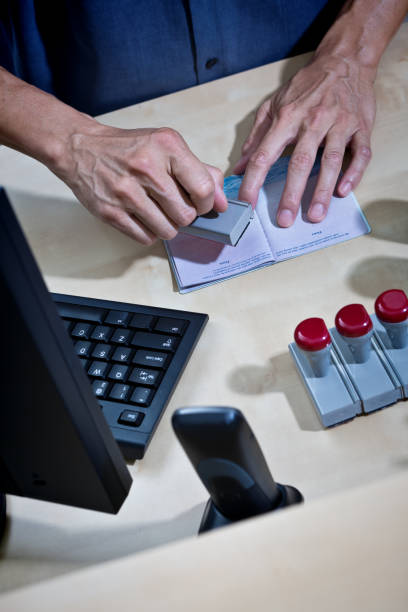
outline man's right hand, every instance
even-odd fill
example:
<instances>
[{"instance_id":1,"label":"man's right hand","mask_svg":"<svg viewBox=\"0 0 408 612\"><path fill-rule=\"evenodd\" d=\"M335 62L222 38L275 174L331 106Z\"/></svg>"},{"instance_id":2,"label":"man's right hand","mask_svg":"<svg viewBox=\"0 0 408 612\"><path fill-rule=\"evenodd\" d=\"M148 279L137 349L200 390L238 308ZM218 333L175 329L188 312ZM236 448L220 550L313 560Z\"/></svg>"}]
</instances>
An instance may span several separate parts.
<instances>
[{"instance_id":1,"label":"man's right hand","mask_svg":"<svg viewBox=\"0 0 408 612\"><path fill-rule=\"evenodd\" d=\"M148 129L121 129L107 126L63 103L53 96L19 79L0 66L0 143L32 156L43 163L70 187L80 202L93 214L144 245L151 245L157 238L170 239L176 235L179 227L189 225L196 217L213 209L220 213L227 209L227 201L223 191L223 176L220 170L199 161L179 133L170 128Z\"/></svg>"},{"instance_id":2,"label":"man's right hand","mask_svg":"<svg viewBox=\"0 0 408 612\"><path fill-rule=\"evenodd\" d=\"M187 226L199 215L207 213L214 208L218 213L227 209L227 201L223 191L223 175L219 169L203 163L192 153L179 133L169 128L149 129L123 129L109 127L96 122L92 125L87 124L87 129L70 135L67 145L62 151L54 171L71 189L81 203L93 214L144 245L151 245L157 238L170 239L175 237L179 227Z\"/></svg>"}]
</instances>

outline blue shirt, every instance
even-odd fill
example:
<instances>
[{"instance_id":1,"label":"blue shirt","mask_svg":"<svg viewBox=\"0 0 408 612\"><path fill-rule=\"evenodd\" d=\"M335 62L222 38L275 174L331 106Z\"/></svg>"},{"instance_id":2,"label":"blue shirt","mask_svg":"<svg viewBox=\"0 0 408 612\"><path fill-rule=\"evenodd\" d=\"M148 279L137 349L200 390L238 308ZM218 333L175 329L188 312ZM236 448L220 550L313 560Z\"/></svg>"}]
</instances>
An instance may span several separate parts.
<instances>
[{"instance_id":1,"label":"blue shirt","mask_svg":"<svg viewBox=\"0 0 408 612\"><path fill-rule=\"evenodd\" d=\"M315 48L334 20L344 0L181 0L1 0L0 5L0 64L19 77L54 95L79 110L94 115L189 87Z\"/></svg>"}]
</instances>

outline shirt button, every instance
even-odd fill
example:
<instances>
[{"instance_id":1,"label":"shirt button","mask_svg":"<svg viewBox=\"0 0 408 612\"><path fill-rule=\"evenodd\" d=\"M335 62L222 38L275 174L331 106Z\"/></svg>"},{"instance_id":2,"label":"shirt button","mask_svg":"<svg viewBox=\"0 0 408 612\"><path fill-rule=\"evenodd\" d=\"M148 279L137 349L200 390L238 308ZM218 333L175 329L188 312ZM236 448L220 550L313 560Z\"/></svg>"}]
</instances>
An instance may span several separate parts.
<instances>
[{"instance_id":1,"label":"shirt button","mask_svg":"<svg viewBox=\"0 0 408 612\"><path fill-rule=\"evenodd\" d=\"M210 69L218 63L218 58L214 57L207 60L205 64L206 69Z\"/></svg>"}]
</instances>

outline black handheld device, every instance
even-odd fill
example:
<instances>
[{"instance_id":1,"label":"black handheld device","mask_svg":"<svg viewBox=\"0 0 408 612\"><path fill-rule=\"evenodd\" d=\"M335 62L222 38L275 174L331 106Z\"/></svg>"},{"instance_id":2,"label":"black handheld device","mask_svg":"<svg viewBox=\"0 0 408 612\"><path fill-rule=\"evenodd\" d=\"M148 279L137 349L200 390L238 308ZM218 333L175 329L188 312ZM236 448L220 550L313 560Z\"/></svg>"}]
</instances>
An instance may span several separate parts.
<instances>
[{"instance_id":1,"label":"black handheld device","mask_svg":"<svg viewBox=\"0 0 408 612\"><path fill-rule=\"evenodd\" d=\"M301 502L303 498L299 491L293 487L276 483L271 474L259 445L243 414L234 407L201 406L180 408L173 414L172 421L174 430L189 459L210 495L199 531L200 533L219 526Z\"/></svg>"}]
</instances>

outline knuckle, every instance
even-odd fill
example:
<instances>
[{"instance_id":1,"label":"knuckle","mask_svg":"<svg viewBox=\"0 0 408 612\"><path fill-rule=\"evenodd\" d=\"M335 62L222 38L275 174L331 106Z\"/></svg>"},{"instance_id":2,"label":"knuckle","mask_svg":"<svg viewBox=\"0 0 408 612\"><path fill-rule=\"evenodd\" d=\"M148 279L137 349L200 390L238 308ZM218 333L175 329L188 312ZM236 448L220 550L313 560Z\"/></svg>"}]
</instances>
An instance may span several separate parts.
<instances>
[{"instance_id":1,"label":"knuckle","mask_svg":"<svg viewBox=\"0 0 408 612\"><path fill-rule=\"evenodd\" d=\"M250 160L250 164L255 167L264 168L268 166L269 160L268 153L266 150L262 149L258 149L251 155Z\"/></svg>"},{"instance_id":2,"label":"knuckle","mask_svg":"<svg viewBox=\"0 0 408 612\"><path fill-rule=\"evenodd\" d=\"M180 145L182 141L180 134L175 130L171 128L167 127L163 127L157 129L155 133L155 137L161 146L172 149L173 148Z\"/></svg>"},{"instance_id":3,"label":"knuckle","mask_svg":"<svg viewBox=\"0 0 408 612\"><path fill-rule=\"evenodd\" d=\"M295 108L293 103L287 103L289 104L284 104L279 107L277 111L277 113L278 119L282 122L286 122L284 123L291 121L293 117Z\"/></svg>"},{"instance_id":4,"label":"knuckle","mask_svg":"<svg viewBox=\"0 0 408 612\"><path fill-rule=\"evenodd\" d=\"M214 193L214 183L209 176L209 179L205 179L195 185L194 189L192 191L191 195L195 198L199 200L206 200L212 197Z\"/></svg>"},{"instance_id":5,"label":"knuckle","mask_svg":"<svg viewBox=\"0 0 408 612\"><path fill-rule=\"evenodd\" d=\"M130 166L133 172L137 174L149 177L154 174L153 165L153 161L151 156L149 152L144 149L140 149L137 154L133 156L129 163Z\"/></svg>"},{"instance_id":6,"label":"knuckle","mask_svg":"<svg viewBox=\"0 0 408 612\"><path fill-rule=\"evenodd\" d=\"M127 200L132 198L132 194L131 183L128 177L120 177L116 182L113 188L113 191L118 200Z\"/></svg>"},{"instance_id":7,"label":"knuckle","mask_svg":"<svg viewBox=\"0 0 408 612\"><path fill-rule=\"evenodd\" d=\"M315 107L311 110L310 121L311 119L311 126L315 128L318 128L324 123L327 116L327 111L325 107L320 105Z\"/></svg>"},{"instance_id":8,"label":"knuckle","mask_svg":"<svg viewBox=\"0 0 408 612\"><path fill-rule=\"evenodd\" d=\"M119 217L119 211L115 208L111 206L104 206L100 211L99 215L102 220L106 223L110 224L114 224L118 223Z\"/></svg>"},{"instance_id":9,"label":"knuckle","mask_svg":"<svg viewBox=\"0 0 408 612\"><path fill-rule=\"evenodd\" d=\"M260 105L255 114L255 119L258 121L262 121L267 114L269 109L269 106L268 101L266 101Z\"/></svg>"},{"instance_id":10,"label":"knuckle","mask_svg":"<svg viewBox=\"0 0 408 612\"><path fill-rule=\"evenodd\" d=\"M365 146L360 146L357 151L357 154L367 162L371 160L372 154L371 148L369 146L363 145Z\"/></svg>"},{"instance_id":11,"label":"knuckle","mask_svg":"<svg viewBox=\"0 0 408 612\"><path fill-rule=\"evenodd\" d=\"M314 200L324 205L327 205L330 201L332 194L332 192L327 189L323 188L318 188L315 193L314 196Z\"/></svg>"},{"instance_id":12,"label":"knuckle","mask_svg":"<svg viewBox=\"0 0 408 612\"><path fill-rule=\"evenodd\" d=\"M297 211L300 202L299 198L294 195L296 194L287 193L289 194L286 194L282 202L282 206L292 211L292 212Z\"/></svg>"},{"instance_id":13,"label":"knuckle","mask_svg":"<svg viewBox=\"0 0 408 612\"><path fill-rule=\"evenodd\" d=\"M295 151L292 155L290 161L290 166L292 170L304 172L309 170L313 164L313 159L310 153L303 151Z\"/></svg>"},{"instance_id":14,"label":"knuckle","mask_svg":"<svg viewBox=\"0 0 408 612\"><path fill-rule=\"evenodd\" d=\"M335 149L328 149L326 150L325 150L322 156L322 160L325 164L335 168L337 168L341 166L343 155L339 150Z\"/></svg>"},{"instance_id":15,"label":"knuckle","mask_svg":"<svg viewBox=\"0 0 408 612\"><path fill-rule=\"evenodd\" d=\"M292 102L288 102L290 103L280 105L276 110L276 115L280 123L284 123L286 125L290 125L295 122L296 116L296 105Z\"/></svg>"},{"instance_id":16,"label":"knuckle","mask_svg":"<svg viewBox=\"0 0 408 612\"><path fill-rule=\"evenodd\" d=\"M189 207L178 211L177 216L177 222L179 226L184 227L185 227L191 224L195 219L197 215L197 210L191 207Z\"/></svg>"},{"instance_id":17,"label":"knuckle","mask_svg":"<svg viewBox=\"0 0 408 612\"><path fill-rule=\"evenodd\" d=\"M218 168L217 167L213 167L212 170L213 175L216 181L220 183L222 186L224 179L224 175L222 171Z\"/></svg>"}]
</instances>

